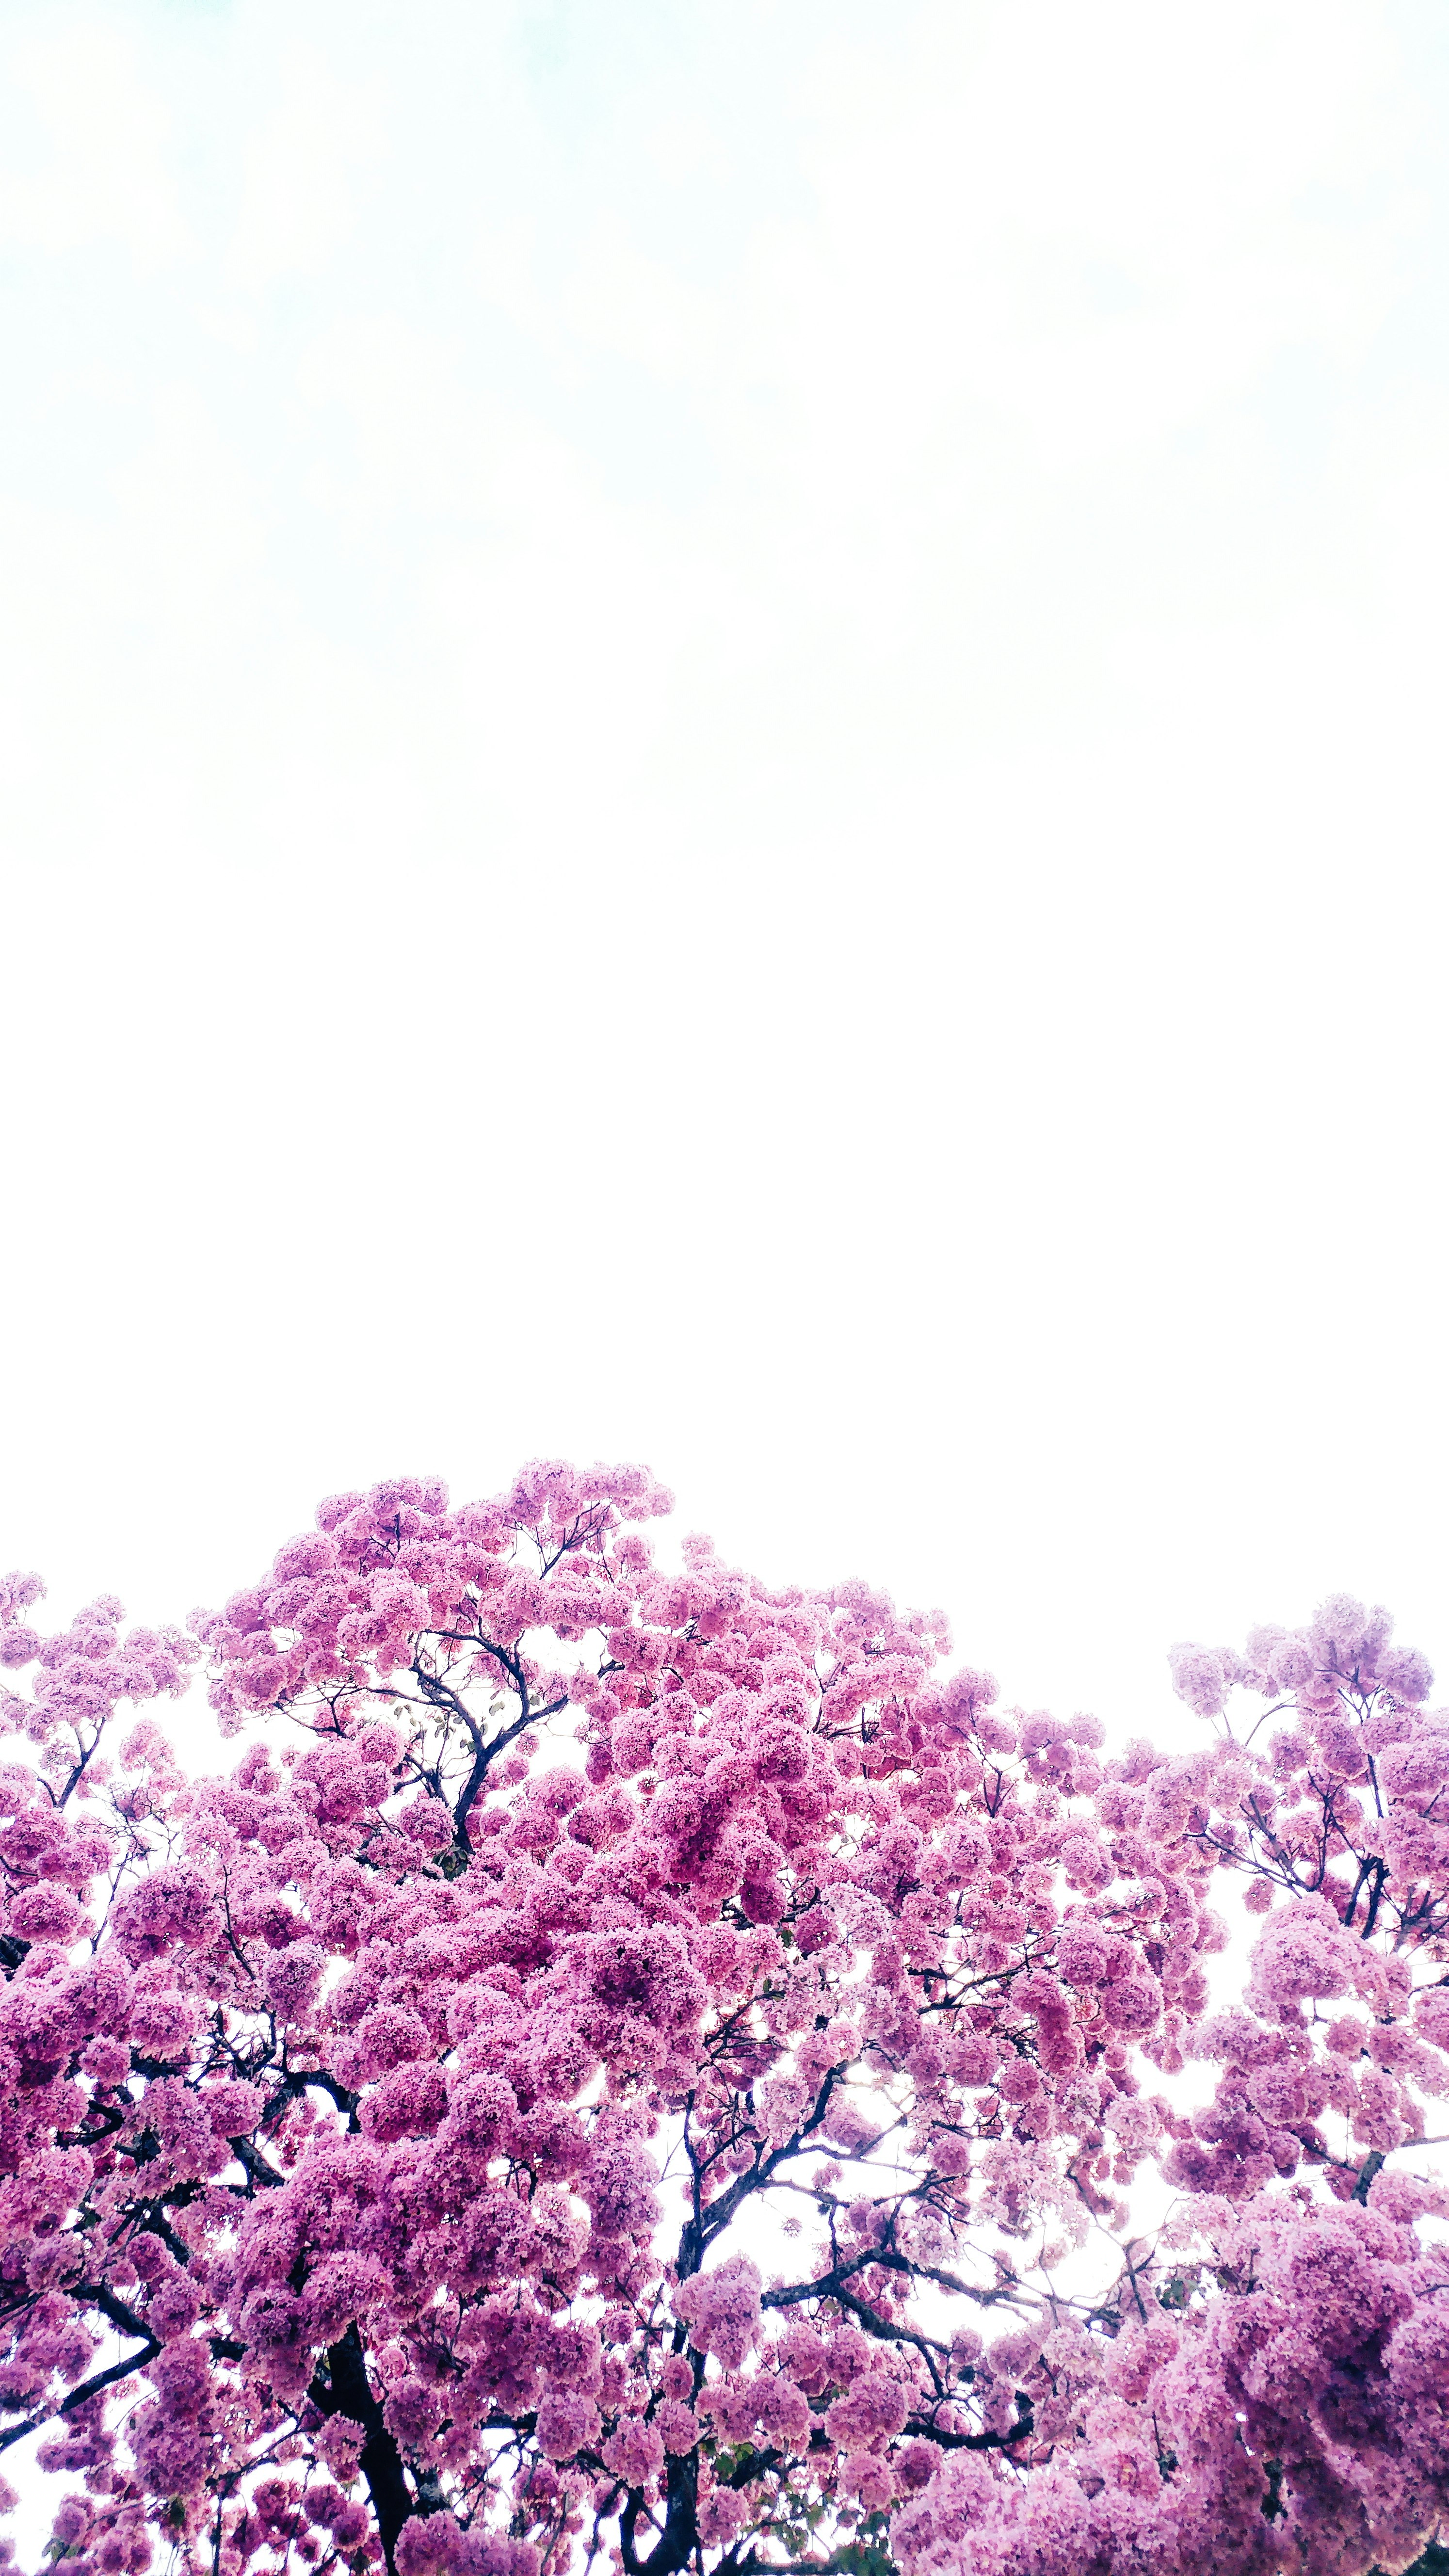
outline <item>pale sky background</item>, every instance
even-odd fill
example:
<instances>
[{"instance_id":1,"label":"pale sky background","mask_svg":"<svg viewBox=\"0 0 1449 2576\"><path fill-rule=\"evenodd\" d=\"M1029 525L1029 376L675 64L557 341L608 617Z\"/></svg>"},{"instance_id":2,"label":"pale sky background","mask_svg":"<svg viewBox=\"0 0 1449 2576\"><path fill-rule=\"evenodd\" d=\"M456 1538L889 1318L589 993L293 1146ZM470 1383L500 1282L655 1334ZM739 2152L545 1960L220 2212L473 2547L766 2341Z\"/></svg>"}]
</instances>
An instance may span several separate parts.
<instances>
[{"instance_id":1,"label":"pale sky background","mask_svg":"<svg viewBox=\"0 0 1449 2576\"><path fill-rule=\"evenodd\" d=\"M1166 1686L1165 1647L1305 1615L1328 1587L1386 1599L1446 1672L1443 898L1449 517L1449 17L1433 0L216 0L0 1L0 694L7 1151L0 1561L41 1566L58 1613L107 1588L145 1617L179 1616L250 1579L327 1490L410 1467L486 1493L532 1453L646 1458L729 1554L780 1580L860 1573L952 1613L958 1649L1022 1697L1190 1736Z\"/></svg>"}]
</instances>

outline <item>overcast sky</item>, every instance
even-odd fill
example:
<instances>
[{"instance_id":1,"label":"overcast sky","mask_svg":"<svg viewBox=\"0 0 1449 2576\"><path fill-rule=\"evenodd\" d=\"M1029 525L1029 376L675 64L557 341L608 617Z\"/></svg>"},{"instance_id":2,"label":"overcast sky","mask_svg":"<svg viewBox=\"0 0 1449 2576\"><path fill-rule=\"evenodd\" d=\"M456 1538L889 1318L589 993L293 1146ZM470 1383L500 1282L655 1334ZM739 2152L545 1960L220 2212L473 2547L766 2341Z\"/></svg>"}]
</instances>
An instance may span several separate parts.
<instances>
[{"instance_id":1,"label":"overcast sky","mask_svg":"<svg viewBox=\"0 0 1449 2576\"><path fill-rule=\"evenodd\" d=\"M1328 1587L1383 1597L1446 1670L1443 882L1449 530L1449 21L1436 0L550 0L0 0L0 633L8 1152L0 1560L41 1566L59 1612L105 1587L146 1616L180 1615L249 1579L327 1490L405 1467L494 1491L528 1454L647 1458L730 1555L782 1580L859 1572L952 1613L958 1649L1023 1697L1169 1729L1166 1645L1306 1615Z\"/></svg>"}]
</instances>

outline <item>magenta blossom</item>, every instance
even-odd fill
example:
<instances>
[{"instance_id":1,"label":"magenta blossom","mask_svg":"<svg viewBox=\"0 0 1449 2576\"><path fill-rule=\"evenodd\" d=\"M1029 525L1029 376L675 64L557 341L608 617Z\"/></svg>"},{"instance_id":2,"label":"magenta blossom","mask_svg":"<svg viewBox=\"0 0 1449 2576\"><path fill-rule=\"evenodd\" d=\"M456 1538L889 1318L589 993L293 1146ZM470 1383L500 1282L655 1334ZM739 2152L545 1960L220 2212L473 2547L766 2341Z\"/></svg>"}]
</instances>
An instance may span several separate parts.
<instances>
[{"instance_id":1,"label":"magenta blossom","mask_svg":"<svg viewBox=\"0 0 1449 2576\"><path fill-rule=\"evenodd\" d=\"M1336 1595L1307 1629L1257 1629L1245 1650L1175 1649L1176 1686L1213 1732L1190 1753L1107 1752L1098 1721L1003 1708L987 1675L942 1672L946 1630L864 1586L769 1588L687 1539L678 1573L656 1567L645 1528L670 1499L645 1471L542 1463L495 1501L454 1509L438 1480L402 1478L330 1499L261 1579L180 1632L124 1631L108 1598L47 1639L30 1577L0 1585L4 1712L20 1756L0 1766L0 2440L63 2481L51 2549L81 2576L140 2576L160 2546L196 2575L558 2576L601 2558L627 2576L749 2576L772 2567L930 2576L1395 2576L1435 2536L1449 2507L1449 2305L1437 2243L1449 2199L1411 2160L1449 2090L1449 1722L1383 1614ZM117 1730L117 1711L179 1693L202 1655L222 1730L252 1735L227 1779L186 1779L151 1715ZM1212 2002L1204 1963L1229 1937L1211 1902L1239 1891L1257 1924L1237 1998ZM1171 2188L1165 2223L1137 2223L1133 2187L1148 2173ZM1267 1698L1267 1720L1237 1728L1242 1692Z\"/></svg>"}]
</instances>

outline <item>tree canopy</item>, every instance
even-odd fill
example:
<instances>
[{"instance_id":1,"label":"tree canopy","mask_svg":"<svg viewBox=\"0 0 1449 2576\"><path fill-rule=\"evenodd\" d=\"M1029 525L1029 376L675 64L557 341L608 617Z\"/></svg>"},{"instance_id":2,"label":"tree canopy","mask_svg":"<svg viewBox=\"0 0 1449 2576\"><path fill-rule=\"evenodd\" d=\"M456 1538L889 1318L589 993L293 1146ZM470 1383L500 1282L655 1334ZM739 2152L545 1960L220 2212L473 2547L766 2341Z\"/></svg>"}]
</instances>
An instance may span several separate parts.
<instances>
[{"instance_id":1,"label":"tree canopy","mask_svg":"<svg viewBox=\"0 0 1449 2576\"><path fill-rule=\"evenodd\" d=\"M1408 2567L1449 2514L1449 2196L1406 2151L1438 2134L1449 2084L1449 1715L1383 1613L1336 1596L1305 1629L1260 1628L1243 1651L1175 1649L1173 1680L1201 1724L1188 1752L1108 1751L1100 1722L1006 1707L989 1675L947 1665L947 1630L864 1585L771 1588L687 1539L677 1571L658 1566L645 1529L671 1502L645 1470L539 1463L494 1502L454 1508L439 1481L403 1478L329 1499L263 1578L185 1629L126 1631L110 1597L42 1636L34 1577L0 1586L1 1715L24 1753L0 1766L0 2437L63 2482L49 2554L82 2576L174 2563L198 2575L560 2576L598 2564L635 2576L836 2569L843 2576L1353 2576ZM229 1778L194 1778L153 1712L204 1664L220 1728L249 1739ZM1242 1953L1228 2001L1204 1963Z\"/></svg>"}]
</instances>

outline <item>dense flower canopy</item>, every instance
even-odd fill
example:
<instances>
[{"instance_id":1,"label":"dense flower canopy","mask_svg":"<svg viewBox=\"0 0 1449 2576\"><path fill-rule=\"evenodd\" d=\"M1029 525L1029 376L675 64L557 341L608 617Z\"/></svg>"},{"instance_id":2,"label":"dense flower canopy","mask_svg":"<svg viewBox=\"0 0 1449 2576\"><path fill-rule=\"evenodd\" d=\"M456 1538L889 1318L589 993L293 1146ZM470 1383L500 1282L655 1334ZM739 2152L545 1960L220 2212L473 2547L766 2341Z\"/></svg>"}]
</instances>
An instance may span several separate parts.
<instances>
[{"instance_id":1,"label":"dense flower canopy","mask_svg":"<svg viewBox=\"0 0 1449 2576\"><path fill-rule=\"evenodd\" d=\"M773 1590L686 1539L680 1571L659 1570L644 1529L670 1502L646 1472L541 1464L495 1502L453 1510L441 1483L407 1478L330 1499L260 1581L182 1631L124 1633L110 1598L43 1637L33 1577L0 1587L3 1718L27 1751L0 1769L0 2435L63 2481L50 2555L113 2576L168 2557L209 2576L385 2568L402 2576L557 2576L600 2558L630 2576L832 2567L849 2576L1198 2576L1403 2570L1449 2516L1449 2199L1414 2155L1449 2084L1449 1716L1381 1613L1336 1597L1306 1630L1259 1629L1244 1652L1177 1648L1174 1682L1203 1725L1189 1753L1105 1752L1099 1722L1003 1708L989 1676L943 1669L945 1629L859 1584ZM248 1739L230 1778L188 1778L148 1704L185 1691L203 1658L220 1727ZM1243 1921L1243 1970L1227 2003L1204 1965L1230 1948L1211 1898Z\"/></svg>"}]
</instances>

